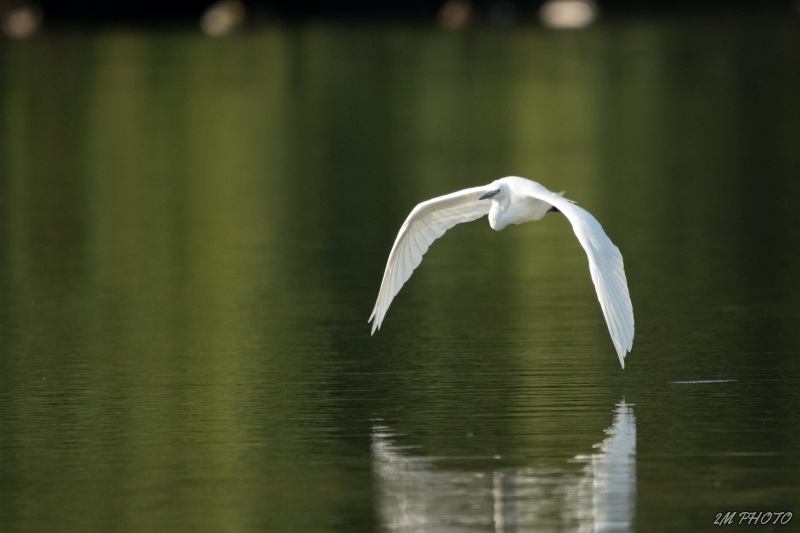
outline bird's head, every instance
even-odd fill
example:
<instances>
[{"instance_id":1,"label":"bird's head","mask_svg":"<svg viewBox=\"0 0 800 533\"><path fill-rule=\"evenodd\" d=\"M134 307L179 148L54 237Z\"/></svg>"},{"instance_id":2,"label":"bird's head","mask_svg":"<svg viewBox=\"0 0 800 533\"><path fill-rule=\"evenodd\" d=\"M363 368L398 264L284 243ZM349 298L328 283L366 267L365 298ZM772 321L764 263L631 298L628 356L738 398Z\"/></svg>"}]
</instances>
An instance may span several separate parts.
<instances>
[{"instance_id":1,"label":"bird's head","mask_svg":"<svg viewBox=\"0 0 800 533\"><path fill-rule=\"evenodd\" d=\"M496 181L486 187L488 190L478 200L484 200L493 198L497 197L498 200L502 198L504 194L505 184Z\"/></svg>"}]
</instances>

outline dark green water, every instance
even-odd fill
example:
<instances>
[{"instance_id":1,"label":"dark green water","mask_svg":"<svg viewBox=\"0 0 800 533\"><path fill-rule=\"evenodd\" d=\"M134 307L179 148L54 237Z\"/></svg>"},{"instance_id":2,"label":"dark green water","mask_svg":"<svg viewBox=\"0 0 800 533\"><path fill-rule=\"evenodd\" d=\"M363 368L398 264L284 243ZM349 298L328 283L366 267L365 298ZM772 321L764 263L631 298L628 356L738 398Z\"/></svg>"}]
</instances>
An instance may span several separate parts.
<instances>
[{"instance_id":1,"label":"dark green water","mask_svg":"<svg viewBox=\"0 0 800 533\"><path fill-rule=\"evenodd\" d=\"M216 42L187 32L53 32L22 43L0 42L0 532L212 531L323 532L400 531L708 531L718 512L800 512L800 26L797 20L629 20L603 23L587 31L559 33L532 28L444 33L431 27L322 25L249 33ZM511 174L529 177L577 201L596 216L624 255L636 320L634 349L621 370L595 297L583 252L561 215L495 233L484 220L454 228L436 244L394 302L381 332L370 338L368 322L389 249L406 214L421 200ZM747 526L747 531L797 531L800 515L784 525Z\"/></svg>"}]
</instances>

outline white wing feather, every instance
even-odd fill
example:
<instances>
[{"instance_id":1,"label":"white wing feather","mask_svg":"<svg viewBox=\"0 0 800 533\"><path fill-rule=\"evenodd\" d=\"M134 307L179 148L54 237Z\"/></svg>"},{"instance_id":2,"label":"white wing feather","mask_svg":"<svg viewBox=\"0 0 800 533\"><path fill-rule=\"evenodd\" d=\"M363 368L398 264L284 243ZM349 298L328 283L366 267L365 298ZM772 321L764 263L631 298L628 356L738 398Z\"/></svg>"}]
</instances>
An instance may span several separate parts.
<instances>
[{"instance_id":1,"label":"white wing feather","mask_svg":"<svg viewBox=\"0 0 800 533\"><path fill-rule=\"evenodd\" d=\"M634 317L625 274L622 256L619 250L610 240L599 223L590 213L566 199L548 190L539 184L525 179L527 194L551 204L561 211L569 220L580 243L587 253L591 276L594 283L599 301L621 364L624 369L624 358L631 349L634 335Z\"/></svg>"},{"instance_id":2,"label":"white wing feather","mask_svg":"<svg viewBox=\"0 0 800 533\"><path fill-rule=\"evenodd\" d=\"M467 189L432 199L418 204L412 211L402 226L390 253L377 300L368 322L373 320L372 335L379 328L394 297L421 262L423 256L433 242L456 224L473 221L487 214L491 207L491 201L479 201L478 198L487 191L487 186Z\"/></svg>"}]
</instances>

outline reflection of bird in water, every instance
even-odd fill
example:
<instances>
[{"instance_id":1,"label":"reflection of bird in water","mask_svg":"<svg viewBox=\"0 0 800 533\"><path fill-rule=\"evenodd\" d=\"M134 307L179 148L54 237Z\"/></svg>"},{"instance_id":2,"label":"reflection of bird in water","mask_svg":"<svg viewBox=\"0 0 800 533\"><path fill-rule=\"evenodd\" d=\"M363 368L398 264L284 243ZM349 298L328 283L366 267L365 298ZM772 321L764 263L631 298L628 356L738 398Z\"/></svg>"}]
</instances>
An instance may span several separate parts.
<instances>
[{"instance_id":1,"label":"reflection of bird in water","mask_svg":"<svg viewBox=\"0 0 800 533\"><path fill-rule=\"evenodd\" d=\"M500 231L509 225L541 220L550 211L562 212L570 222L577 237L588 256L590 272L611 336L623 369L625 355L631 350L634 333L634 318L621 254L592 215L571 201L533 181L518 177L505 177L486 186L467 189L422 202L414 208L402 226L390 253L377 300L369 320L373 322L372 333L379 329L392 300L420 263L429 246L447 230L460 223L472 221L488 214L491 228Z\"/></svg>"},{"instance_id":2,"label":"reflection of bird in water","mask_svg":"<svg viewBox=\"0 0 800 533\"><path fill-rule=\"evenodd\" d=\"M483 469L465 470L448 469L443 458L410 455L406 448L394 444L393 435L386 426L374 426L372 437L373 468L376 480L378 513L387 530L401 532L429 532L442 533L468 530L501 533L529 531L627 532L632 530L636 492L636 427L632 406L622 401L616 407L613 425L606 430L607 438L597 445L598 453L574 457L573 462L585 464L580 472L565 468L494 468L490 465ZM474 458L475 463L497 459Z\"/></svg>"},{"instance_id":3,"label":"reflection of bird in water","mask_svg":"<svg viewBox=\"0 0 800 533\"><path fill-rule=\"evenodd\" d=\"M636 486L636 427L632 406L623 401L617 404L612 427L605 430L608 437L595 446L600 452L591 455L575 457L576 461L587 461L585 469L586 474L581 489L587 496L591 495L592 506L593 527L586 531L625 532L632 530L632 519L634 514Z\"/></svg>"}]
</instances>

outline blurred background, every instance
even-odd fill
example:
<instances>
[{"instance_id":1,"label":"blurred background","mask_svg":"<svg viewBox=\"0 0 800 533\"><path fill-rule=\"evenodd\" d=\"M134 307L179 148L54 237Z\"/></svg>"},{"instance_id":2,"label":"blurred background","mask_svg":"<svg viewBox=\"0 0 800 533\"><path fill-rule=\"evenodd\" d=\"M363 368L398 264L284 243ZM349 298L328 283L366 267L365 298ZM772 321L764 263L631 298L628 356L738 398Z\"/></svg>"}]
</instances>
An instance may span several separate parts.
<instances>
[{"instance_id":1,"label":"blurred background","mask_svg":"<svg viewBox=\"0 0 800 533\"><path fill-rule=\"evenodd\" d=\"M799 14L800 8L795 0L605 0L599 3L595 0L389 0L382 2L358 0L331 2L316 0L250 0L190 1L168 0L160 2L155 0L107 2L88 0L1 0L0 7L7 36L19 38L35 33L44 21L51 26L65 25L87 27L95 25L170 27L192 25L200 21L202 27L208 29L209 24L256 27L271 23L296 23L314 20L363 21L395 21L431 23L437 20L442 26L452 29L478 24L502 25L541 23L549 27L585 26L593 22L598 15L659 17L703 14L716 17L767 14L786 17Z\"/></svg>"},{"instance_id":2,"label":"blurred background","mask_svg":"<svg viewBox=\"0 0 800 533\"><path fill-rule=\"evenodd\" d=\"M121 2L0 0L3 34L0 40L0 531L448 531L707 531L721 512L765 511L753 531L791 531L800 509L800 6L795 1L603 1L599 0L386 2ZM621 370L595 295L584 254L564 217L552 213L539 222L492 232L485 219L455 227L433 245L372 338L367 324L392 242L408 212L420 201L508 175L521 175L567 195L596 216L623 255L636 319L635 347Z\"/></svg>"}]
</instances>

